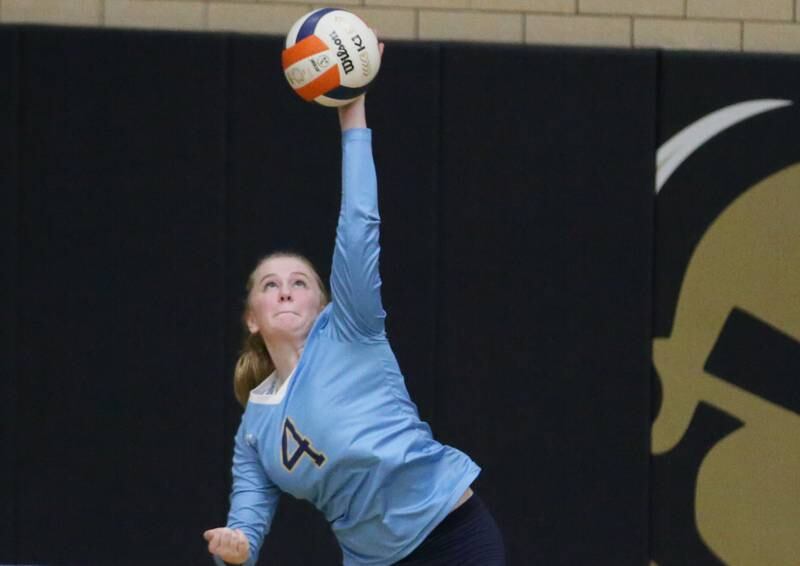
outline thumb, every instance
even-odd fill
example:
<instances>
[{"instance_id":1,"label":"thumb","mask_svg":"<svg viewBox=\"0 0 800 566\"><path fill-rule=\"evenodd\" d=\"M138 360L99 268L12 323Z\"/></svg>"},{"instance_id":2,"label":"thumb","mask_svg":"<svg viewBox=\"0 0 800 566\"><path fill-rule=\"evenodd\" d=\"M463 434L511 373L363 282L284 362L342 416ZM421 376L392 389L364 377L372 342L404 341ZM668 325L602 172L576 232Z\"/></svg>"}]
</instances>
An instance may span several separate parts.
<instances>
[{"instance_id":1,"label":"thumb","mask_svg":"<svg viewBox=\"0 0 800 566\"><path fill-rule=\"evenodd\" d=\"M207 541L211 541L215 533L216 529L209 529L211 530L206 530L203 534L204 539Z\"/></svg>"}]
</instances>

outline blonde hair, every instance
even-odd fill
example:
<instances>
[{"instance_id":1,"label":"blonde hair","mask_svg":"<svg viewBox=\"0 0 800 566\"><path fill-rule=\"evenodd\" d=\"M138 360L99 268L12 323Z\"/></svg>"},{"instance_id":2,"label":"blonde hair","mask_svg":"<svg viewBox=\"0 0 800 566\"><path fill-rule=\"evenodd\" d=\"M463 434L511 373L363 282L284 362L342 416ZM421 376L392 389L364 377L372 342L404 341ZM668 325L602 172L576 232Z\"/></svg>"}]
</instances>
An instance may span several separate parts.
<instances>
[{"instance_id":1,"label":"blonde hair","mask_svg":"<svg viewBox=\"0 0 800 566\"><path fill-rule=\"evenodd\" d=\"M235 366L233 384L235 397L243 407L247 404L250 392L267 378L274 371L275 367L260 333L250 333L246 323L246 318L249 307L249 296L255 284L256 271L266 261L276 258L294 258L305 263L310 270L319 288L321 297L321 307L325 306L329 301L327 289L310 260L301 254L287 251L278 251L264 257L258 262L248 278L246 287L247 293L242 320L244 328L244 335L240 354Z\"/></svg>"}]
</instances>

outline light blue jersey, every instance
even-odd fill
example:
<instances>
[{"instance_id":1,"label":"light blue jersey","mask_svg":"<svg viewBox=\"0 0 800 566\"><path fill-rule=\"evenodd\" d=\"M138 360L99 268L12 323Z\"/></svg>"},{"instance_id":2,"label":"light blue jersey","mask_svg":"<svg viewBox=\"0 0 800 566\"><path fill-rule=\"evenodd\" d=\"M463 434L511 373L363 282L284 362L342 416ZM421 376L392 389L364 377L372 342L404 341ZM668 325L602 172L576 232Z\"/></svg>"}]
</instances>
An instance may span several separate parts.
<instances>
[{"instance_id":1,"label":"light blue jersey","mask_svg":"<svg viewBox=\"0 0 800 566\"><path fill-rule=\"evenodd\" d=\"M227 527L244 530L250 544L250 565L255 564L263 538L269 529L281 491L311 502L325 515L342 548L345 565L389 565L401 559L417 547L450 510L481 470L466 454L434 441L429 426L421 421L407 391L398 364L386 338L380 293L377 188L369 129L351 129L343 133L343 194L336 238L331 279L332 300L313 325L296 369L277 391L271 376L252 392L235 439L231 504Z\"/></svg>"}]
</instances>

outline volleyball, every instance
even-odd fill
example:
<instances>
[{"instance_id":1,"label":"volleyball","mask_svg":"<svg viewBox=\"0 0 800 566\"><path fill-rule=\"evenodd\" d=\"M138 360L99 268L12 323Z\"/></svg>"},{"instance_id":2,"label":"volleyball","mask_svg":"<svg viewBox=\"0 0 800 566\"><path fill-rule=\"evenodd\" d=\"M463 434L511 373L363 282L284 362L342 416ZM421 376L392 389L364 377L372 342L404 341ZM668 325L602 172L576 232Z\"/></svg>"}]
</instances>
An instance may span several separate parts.
<instances>
[{"instance_id":1,"label":"volleyball","mask_svg":"<svg viewBox=\"0 0 800 566\"><path fill-rule=\"evenodd\" d=\"M378 73L380 65L380 53L376 36L364 21L349 11L331 8L321 8L308 13L295 22L287 34L285 48L282 53L282 66L287 80L296 93L305 100L332 107L345 105L365 92Z\"/></svg>"}]
</instances>

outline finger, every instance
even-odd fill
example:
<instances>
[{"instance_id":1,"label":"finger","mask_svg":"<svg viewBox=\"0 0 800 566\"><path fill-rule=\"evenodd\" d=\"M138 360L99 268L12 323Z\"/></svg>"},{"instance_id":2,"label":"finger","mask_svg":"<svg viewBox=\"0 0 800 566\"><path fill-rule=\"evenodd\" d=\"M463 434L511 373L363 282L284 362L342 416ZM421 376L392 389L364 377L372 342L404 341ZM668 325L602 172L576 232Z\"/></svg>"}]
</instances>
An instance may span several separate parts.
<instances>
[{"instance_id":1,"label":"finger","mask_svg":"<svg viewBox=\"0 0 800 566\"><path fill-rule=\"evenodd\" d=\"M219 530L217 537L217 552L222 553L227 551L226 543L226 539L228 531L225 527Z\"/></svg>"},{"instance_id":2,"label":"finger","mask_svg":"<svg viewBox=\"0 0 800 566\"><path fill-rule=\"evenodd\" d=\"M218 542L219 538L217 533L213 533L208 545L208 549L210 553L215 554L218 550L219 547Z\"/></svg>"},{"instance_id":3,"label":"finger","mask_svg":"<svg viewBox=\"0 0 800 566\"><path fill-rule=\"evenodd\" d=\"M378 39L379 54L382 59L384 48L384 43L379 40L380 36L380 31L376 28L370 28L374 35L376 39L377 41Z\"/></svg>"}]
</instances>

